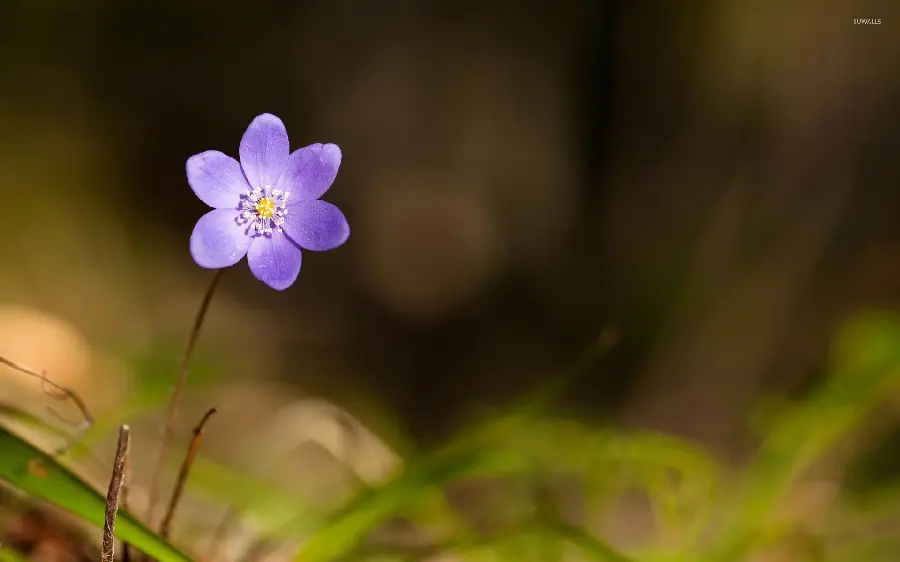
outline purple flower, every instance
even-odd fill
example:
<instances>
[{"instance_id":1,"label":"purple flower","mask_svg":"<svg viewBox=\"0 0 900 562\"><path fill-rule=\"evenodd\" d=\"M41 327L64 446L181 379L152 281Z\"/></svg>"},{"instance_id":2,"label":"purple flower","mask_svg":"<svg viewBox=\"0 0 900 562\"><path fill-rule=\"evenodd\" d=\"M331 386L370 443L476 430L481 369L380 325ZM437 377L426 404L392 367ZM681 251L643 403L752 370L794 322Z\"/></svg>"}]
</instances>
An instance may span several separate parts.
<instances>
[{"instance_id":1,"label":"purple flower","mask_svg":"<svg viewBox=\"0 0 900 562\"><path fill-rule=\"evenodd\" d=\"M186 164L188 182L198 198L214 209L198 219L190 239L190 251L195 262L203 268L218 269L234 265L247 254L250 269L257 278L275 290L284 290L295 282L301 267L301 249L323 251L337 248L349 238L349 226L342 212L335 205L318 199L332 186L343 156L336 144L313 144L289 153L289 140L284 124L273 114L261 114L253 120L244 134L239 147L240 162L218 151L207 151L190 157Z\"/></svg>"}]
</instances>

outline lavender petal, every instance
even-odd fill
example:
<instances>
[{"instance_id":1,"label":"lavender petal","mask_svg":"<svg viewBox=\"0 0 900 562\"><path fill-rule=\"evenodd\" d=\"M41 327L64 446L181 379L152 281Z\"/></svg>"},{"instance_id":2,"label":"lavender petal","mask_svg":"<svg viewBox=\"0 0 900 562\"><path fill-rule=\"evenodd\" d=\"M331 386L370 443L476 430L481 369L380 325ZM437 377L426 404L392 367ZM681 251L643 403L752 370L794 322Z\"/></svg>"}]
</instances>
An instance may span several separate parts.
<instances>
[{"instance_id":1,"label":"lavender petal","mask_svg":"<svg viewBox=\"0 0 900 562\"><path fill-rule=\"evenodd\" d=\"M314 200L320 198L330 187L335 179L342 160L342 151L336 144L323 144L319 143L300 148L291 154L286 162L281 176L278 181L278 188L291 194L291 198L295 200Z\"/></svg>"},{"instance_id":2,"label":"lavender petal","mask_svg":"<svg viewBox=\"0 0 900 562\"><path fill-rule=\"evenodd\" d=\"M275 232L270 236L258 236L254 238L248 253L248 260L251 271L256 278L275 290L283 290L288 288L297 280L301 267L301 249L282 233Z\"/></svg>"},{"instance_id":3,"label":"lavender petal","mask_svg":"<svg viewBox=\"0 0 900 562\"><path fill-rule=\"evenodd\" d=\"M240 195L250 189L239 165L236 160L218 151L209 150L192 156L186 162L187 181L199 199L211 207L216 208L236 208L240 201Z\"/></svg>"},{"instance_id":4,"label":"lavender petal","mask_svg":"<svg viewBox=\"0 0 900 562\"><path fill-rule=\"evenodd\" d=\"M201 217L195 226L190 238L190 251L194 260L199 266L210 269L224 268L233 265L242 259L247 253L251 240L246 233L246 226L238 224L237 220L239 215L238 211L233 209L214 209Z\"/></svg>"},{"instance_id":5,"label":"lavender petal","mask_svg":"<svg viewBox=\"0 0 900 562\"><path fill-rule=\"evenodd\" d=\"M242 138L239 149L240 162L249 183L255 188L263 188L268 185L274 186L281 175L289 155L289 139L283 122L276 116L267 113L258 116L252 121Z\"/></svg>"},{"instance_id":6,"label":"lavender petal","mask_svg":"<svg viewBox=\"0 0 900 562\"><path fill-rule=\"evenodd\" d=\"M341 211L334 205L328 202L320 200L309 200L305 201L288 201L286 222L281 226L291 239L304 249L316 251L327 251L342 245L348 239L350 232L349 224Z\"/></svg>"}]
</instances>

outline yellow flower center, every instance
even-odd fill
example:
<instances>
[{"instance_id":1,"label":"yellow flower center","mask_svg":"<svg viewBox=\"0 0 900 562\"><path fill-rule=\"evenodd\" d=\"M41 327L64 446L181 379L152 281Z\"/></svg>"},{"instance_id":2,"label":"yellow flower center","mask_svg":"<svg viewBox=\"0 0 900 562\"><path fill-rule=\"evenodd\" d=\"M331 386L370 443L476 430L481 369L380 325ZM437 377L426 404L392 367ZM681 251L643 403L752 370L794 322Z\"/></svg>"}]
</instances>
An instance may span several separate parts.
<instances>
[{"instance_id":1,"label":"yellow flower center","mask_svg":"<svg viewBox=\"0 0 900 562\"><path fill-rule=\"evenodd\" d=\"M255 203L255 210L258 217L264 219L269 219L276 213L276 203L270 198L266 197L261 199Z\"/></svg>"}]
</instances>

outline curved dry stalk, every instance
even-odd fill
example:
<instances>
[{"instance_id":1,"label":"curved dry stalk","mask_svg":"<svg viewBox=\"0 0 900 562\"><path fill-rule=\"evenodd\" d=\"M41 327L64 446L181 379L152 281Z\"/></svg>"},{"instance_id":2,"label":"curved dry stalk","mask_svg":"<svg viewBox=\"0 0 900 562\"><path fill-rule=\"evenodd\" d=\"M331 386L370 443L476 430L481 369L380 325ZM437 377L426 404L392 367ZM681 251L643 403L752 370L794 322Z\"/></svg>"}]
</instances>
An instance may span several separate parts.
<instances>
[{"instance_id":1,"label":"curved dry stalk","mask_svg":"<svg viewBox=\"0 0 900 562\"><path fill-rule=\"evenodd\" d=\"M74 423L64 418L52 408L50 410L51 414L68 424L76 427L75 435L71 436L66 444L54 452L55 457L63 454L94 424L94 418L78 393L71 389L55 382L48 377L46 371L39 372L22 364L0 356L0 363L22 373L36 378L40 380L42 391L48 396L55 400L61 401L70 400L79 411L83 419L78 423Z\"/></svg>"}]
</instances>

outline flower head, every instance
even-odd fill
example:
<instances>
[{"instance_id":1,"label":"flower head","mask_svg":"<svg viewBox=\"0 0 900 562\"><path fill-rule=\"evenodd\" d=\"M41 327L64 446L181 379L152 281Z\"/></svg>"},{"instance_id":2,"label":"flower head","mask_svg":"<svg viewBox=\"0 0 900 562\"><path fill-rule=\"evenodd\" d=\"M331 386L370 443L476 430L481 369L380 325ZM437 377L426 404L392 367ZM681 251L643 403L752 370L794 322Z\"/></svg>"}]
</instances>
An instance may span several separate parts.
<instances>
[{"instance_id":1,"label":"flower head","mask_svg":"<svg viewBox=\"0 0 900 562\"><path fill-rule=\"evenodd\" d=\"M337 206L319 199L333 183L341 163L342 152L336 144L313 144L290 153L288 136L282 121L272 114L261 114L253 120L241 139L239 150L240 162L218 151L206 151L188 158L186 166L188 182L198 198L214 209L198 219L190 239L190 251L195 262L203 268L217 269L234 265L246 255L252 273L260 280L276 290L284 290L295 282L301 267L301 249L320 251L333 249L343 244L349 236L349 225Z\"/></svg>"}]
</instances>

